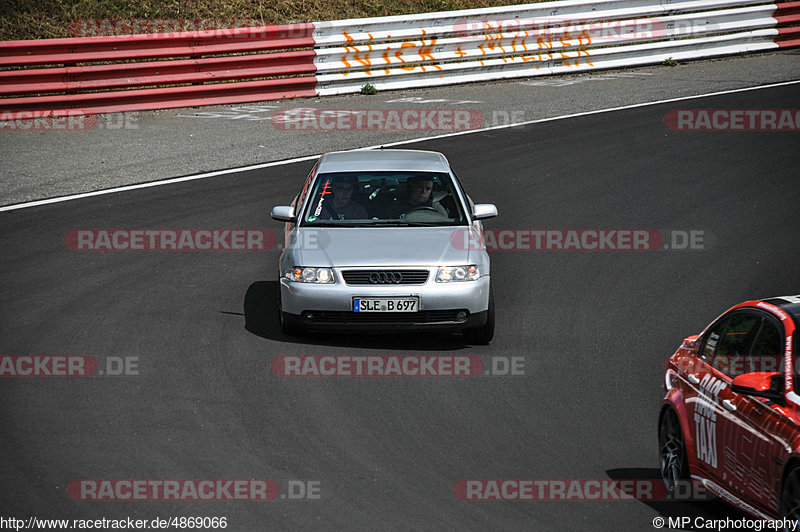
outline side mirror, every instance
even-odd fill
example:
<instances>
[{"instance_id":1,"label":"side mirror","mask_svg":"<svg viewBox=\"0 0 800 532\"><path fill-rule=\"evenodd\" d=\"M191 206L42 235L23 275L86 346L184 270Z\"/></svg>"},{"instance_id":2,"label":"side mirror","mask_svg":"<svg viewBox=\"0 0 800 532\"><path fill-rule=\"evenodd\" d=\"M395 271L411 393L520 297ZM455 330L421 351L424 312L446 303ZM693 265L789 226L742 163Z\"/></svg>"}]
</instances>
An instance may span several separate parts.
<instances>
[{"instance_id":1,"label":"side mirror","mask_svg":"<svg viewBox=\"0 0 800 532\"><path fill-rule=\"evenodd\" d=\"M490 218L495 217L498 215L497 207L493 204L475 204L473 210L473 219L477 220Z\"/></svg>"},{"instance_id":2,"label":"side mirror","mask_svg":"<svg viewBox=\"0 0 800 532\"><path fill-rule=\"evenodd\" d=\"M288 222L296 222L296 217L294 213L294 207L290 206L274 206L271 212L271 217L276 220Z\"/></svg>"},{"instance_id":3,"label":"side mirror","mask_svg":"<svg viewBox=\"0 0 800 532\"><path fill-rule=\"evenodd\" d=\"M733 379L731 389L733 392L745 395L761 397L777 401L782 399L782 395L780 391L781 386L773 386L776 379L780 379L781 374L773 372L756 372L752 373L746 373L738 376Z\"/></svg>"},{"instance_id":4,"label":"side mirror","mask_svg":"<svg viewBox=\"0 0 800 532\"><path fill-rule=\"evenodd\" d=\"M700 336L696 334L687 337L684 339L681 347L690 349L696 347L699 337Z\"/></svg>"}]
</instances>

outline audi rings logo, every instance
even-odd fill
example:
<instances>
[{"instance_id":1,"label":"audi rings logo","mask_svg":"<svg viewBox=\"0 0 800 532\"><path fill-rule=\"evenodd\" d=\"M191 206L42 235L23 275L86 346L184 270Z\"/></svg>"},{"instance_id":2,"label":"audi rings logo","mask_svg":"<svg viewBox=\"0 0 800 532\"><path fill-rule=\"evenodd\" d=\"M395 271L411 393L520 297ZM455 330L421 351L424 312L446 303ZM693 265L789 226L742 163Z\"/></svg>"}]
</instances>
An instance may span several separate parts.
<instances>
[{"instance_id":1,"label":"audi rings logo","mask_svg":"<svg viewBox=\"0 0 800 532\"><path fill-rule=\"evenodd\" d=\"M391 284L389 283L399 284L402 279L402 274L399 272L371 272L369 275L369 279L371 283L376 284Z\"/></svg>"}]
</instances>

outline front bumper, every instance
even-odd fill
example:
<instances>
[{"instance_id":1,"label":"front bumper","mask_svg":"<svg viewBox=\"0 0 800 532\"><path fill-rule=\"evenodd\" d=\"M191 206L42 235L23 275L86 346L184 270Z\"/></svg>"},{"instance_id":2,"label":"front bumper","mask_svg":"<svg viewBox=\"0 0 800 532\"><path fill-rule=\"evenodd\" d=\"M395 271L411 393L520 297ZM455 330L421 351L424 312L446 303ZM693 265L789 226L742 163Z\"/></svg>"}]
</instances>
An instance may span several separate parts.
<instances>
[{"instance_id":1,"label":"front bumper","mask_svg":"<svg viewBox=\"0 0 800 532\"><path fill-rule=\"evenodd\" d=\"M284 278L280 280L282 310L289 319L297 320L307 329L328 330L346 328L350 330L372 330L387 329L392 330L415 329L438 330L459 330L480 326L486 323L489 297L490 276L484 276L475 281L436 283L431 272L427 283L420 285L349 285L343 282L340 271L336 271L338 282L328 285L297 283ZM352 312L353 297L403 297L414 296L419 297L419 311L412 313L376 313Z\"/></svg>"},{"instance_id":2,"label":"front bumper","mask_svg":"<svg viewBox=\"0 0 800 532\"><path fill-rule=\"evenodd\" d=\"M484 311L474 314L468 314L462 319L455 319L458 310L410 313L396 313L364 314L349 312L305 311L300 315L284 314L284 319L288 319L301 326L307 331L347 331L378 332L415 330L424 331L448 331L457 332L468 328L479 327L486 323L488 311ZM357 319L368 315L370 319Z\"/></svg>"}]
</instances>

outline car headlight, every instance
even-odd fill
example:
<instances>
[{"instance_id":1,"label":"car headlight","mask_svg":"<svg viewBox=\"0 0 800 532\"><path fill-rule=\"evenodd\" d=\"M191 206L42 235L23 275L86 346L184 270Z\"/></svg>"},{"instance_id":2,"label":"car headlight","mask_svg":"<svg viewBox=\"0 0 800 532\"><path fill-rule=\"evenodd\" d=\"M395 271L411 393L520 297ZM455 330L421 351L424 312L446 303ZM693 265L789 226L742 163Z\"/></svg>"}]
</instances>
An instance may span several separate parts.
<instances>
[{"instance_id":1,"label":"car headlight","mask_svg":"<svg viewBox=\"0 0 800 532\"><path fill-rule=\"evenodd\" d=\"M306 267L296 266L286 275L291 281L296 282L322 284L330 284L334 283L334 276L331 268L317 267Z\"/></svg>"},{"instance_id":2,"label":"car headlight","mask_svg":"<svg viewBox=\"0 0 800 532\"><path fill-rule=\"evenodd\" d=\"M455 266L439 267L436 278L436 282L442 283L447 282L472 281L479 279L480 275L478 267L475 265L467 265L463 266Z\"/></svg>"}]
</instances>

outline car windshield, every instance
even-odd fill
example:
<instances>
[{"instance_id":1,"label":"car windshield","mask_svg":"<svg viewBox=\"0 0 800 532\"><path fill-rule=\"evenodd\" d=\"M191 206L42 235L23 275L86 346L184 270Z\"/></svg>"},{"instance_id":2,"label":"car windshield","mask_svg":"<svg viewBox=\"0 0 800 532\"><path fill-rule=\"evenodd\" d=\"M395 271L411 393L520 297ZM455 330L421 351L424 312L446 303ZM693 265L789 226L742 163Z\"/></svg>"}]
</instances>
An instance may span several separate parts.
<instances>
[{"instance_id":1,"label":"car windshield","mask_svg":"<svg viewBox=\"0 0 800 532\"><path fill-rule=\"evenodd\" d=\"M386 171L382 172L341 172L321 173L317 177L302 219L302 225L325 226L433 226L466 224L466 217L450 176L441 172Z\"/></svg>"}]
</instances>

